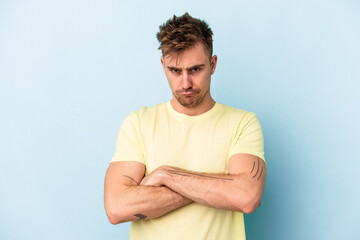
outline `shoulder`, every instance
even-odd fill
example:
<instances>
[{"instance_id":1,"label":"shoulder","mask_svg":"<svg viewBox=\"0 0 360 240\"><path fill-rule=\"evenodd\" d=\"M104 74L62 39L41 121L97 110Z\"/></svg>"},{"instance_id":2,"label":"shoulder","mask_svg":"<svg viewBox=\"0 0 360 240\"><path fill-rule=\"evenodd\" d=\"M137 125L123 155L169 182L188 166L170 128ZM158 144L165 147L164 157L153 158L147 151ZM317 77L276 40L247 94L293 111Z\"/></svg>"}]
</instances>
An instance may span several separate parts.
<instances>
[{"instance_id":1,"label":"shoulder","mask_svg":"<svg viewBox=\"0 0 360 240\"><path fill-rule=\"evenodd\" d=\"M134 115L138 117L139 118L145 118L153 116L157 114L159 114L165 111L166 111L166 104L168 103L161 103L154 106L149 107L145 106L137 110L130 113L130 115Z\"/></svg>"},{"instance_id":2,"label":"shoulder","mask_svg":"<svg viewBox=\"0 0 360 240\"><path fill-rule=\"evenodd\" d=\"M246 122L253 119L257 119L257 117L255 113L242 109L234 107L229 106L221 103L218 103L222 113L224 116L234 120L238 122Z\"/></svg>"},{"instance_id":3,"label":"shoulder","mask_svg":"<svg viewBox=\"0 0 360 240\"><path fill-rule=\"evenodd\" d=\"M150 107L144 106L137 110L133 111L125 118L124 122L130 121L131 122L138 123L144 121L148 121L151 119L156 118L157 115L162 114L166 111L166 103L161 103Z\"/></svg>"}]
</instances>

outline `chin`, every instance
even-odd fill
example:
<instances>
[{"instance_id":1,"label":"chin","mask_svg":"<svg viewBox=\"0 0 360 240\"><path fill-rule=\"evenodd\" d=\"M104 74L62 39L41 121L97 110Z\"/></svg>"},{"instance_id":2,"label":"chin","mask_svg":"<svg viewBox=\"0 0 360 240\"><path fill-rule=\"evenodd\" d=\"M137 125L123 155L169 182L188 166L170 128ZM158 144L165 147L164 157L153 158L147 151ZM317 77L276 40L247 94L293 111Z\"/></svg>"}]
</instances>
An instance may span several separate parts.
<instances>
[{"instance_id":1,"label":"chin","mask_svg":"<svg viewBox=\"0 0 360 240\"><path fill-rule=\"evenodd\" d=\"M187 108L194 108L196 107L202 102L203 98L195 97L187 98L181 97L177 97L177 99L178 103L179 103L183 106Z\"/></svg>"}]
</instances>

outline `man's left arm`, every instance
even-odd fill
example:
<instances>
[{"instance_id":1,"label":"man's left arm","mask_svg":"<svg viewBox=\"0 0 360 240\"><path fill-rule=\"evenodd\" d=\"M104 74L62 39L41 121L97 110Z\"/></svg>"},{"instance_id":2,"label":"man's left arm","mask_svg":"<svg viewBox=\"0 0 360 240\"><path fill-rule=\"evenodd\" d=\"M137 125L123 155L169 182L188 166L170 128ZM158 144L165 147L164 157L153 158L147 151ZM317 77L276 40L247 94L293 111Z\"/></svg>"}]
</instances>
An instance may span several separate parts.
<instances>
[{"instance_id":1,"label":"man's left arm","mask_svg":"<svg viewBox=\"0 0 360 240\"><path fill-rule=\"evenodd\" d=\"M232 156L229 161L229 174L211 174L188 171L181 169L165 166L160 167L147 176L141 181L140 185L151 186L166 186L176 192L196 202L204 205L226 210L238 211L249 214L255 211L260 203L265 184L266 174L266 163L260 158L250 154L239 153Z\"/></svg>"}]
</instances>

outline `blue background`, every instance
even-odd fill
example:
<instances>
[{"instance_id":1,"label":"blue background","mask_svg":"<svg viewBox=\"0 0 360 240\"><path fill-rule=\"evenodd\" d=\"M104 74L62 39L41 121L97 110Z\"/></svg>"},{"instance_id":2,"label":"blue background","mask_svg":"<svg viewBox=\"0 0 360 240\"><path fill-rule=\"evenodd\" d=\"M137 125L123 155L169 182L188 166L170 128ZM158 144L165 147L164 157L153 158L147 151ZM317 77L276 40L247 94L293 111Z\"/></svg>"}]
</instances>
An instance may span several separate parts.
<instances>
[{"instance_id":1,"label":"blue background","mask_svg":"<svg viewBox=\"0 0 360 240\"><path fill-rule=\"evenodd\" d=\"M87 1L83 0L35 1L0 0L0 105L0 239L128 239L129 223L112 226L107 220L103 206L103 182L106 169L113 154L118 129L125 116L144 105L149 106L170 100L171 94L160 64L160 54L155 36L158 26L174 14L180 15L187 11L195 17L206 19L214 32L214 53L218 55L218 66L212 81L212 95L216 101L257 113L264 132L266 157L268 164L268 177L262 205L254 214L246 216L247 239L360 239L359 175L360 163L359 149L360 25L360 1L308 0L301 1L277 0L238 1L234 0L216 1Z\"/></svg>"}]
</instances>

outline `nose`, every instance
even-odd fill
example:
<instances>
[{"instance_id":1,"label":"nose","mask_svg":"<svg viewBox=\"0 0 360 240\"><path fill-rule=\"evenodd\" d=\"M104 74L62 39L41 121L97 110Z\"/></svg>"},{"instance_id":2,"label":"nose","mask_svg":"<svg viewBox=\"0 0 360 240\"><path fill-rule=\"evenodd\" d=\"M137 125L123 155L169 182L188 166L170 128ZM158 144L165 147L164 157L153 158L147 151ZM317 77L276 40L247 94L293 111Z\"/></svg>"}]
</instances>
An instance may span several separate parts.
<instances>
[{"instance_id":1,"label":"nose","mask_svg":"<svg viewBox=\"0 0 360 240\"><path fill-rule=\"evenodd\" d=\"M188 73L184 71L184 73L182 75L181 83L181 87L184 89L188 89L192 87L192 82Z\"/></svg>"}]
</instances>

